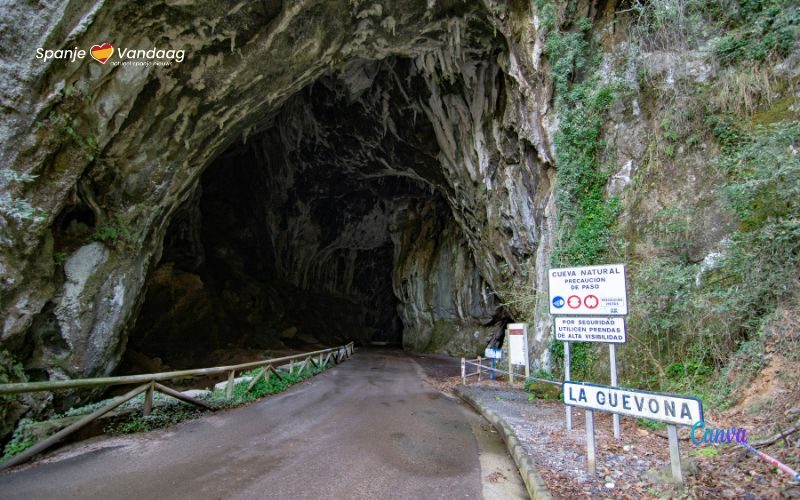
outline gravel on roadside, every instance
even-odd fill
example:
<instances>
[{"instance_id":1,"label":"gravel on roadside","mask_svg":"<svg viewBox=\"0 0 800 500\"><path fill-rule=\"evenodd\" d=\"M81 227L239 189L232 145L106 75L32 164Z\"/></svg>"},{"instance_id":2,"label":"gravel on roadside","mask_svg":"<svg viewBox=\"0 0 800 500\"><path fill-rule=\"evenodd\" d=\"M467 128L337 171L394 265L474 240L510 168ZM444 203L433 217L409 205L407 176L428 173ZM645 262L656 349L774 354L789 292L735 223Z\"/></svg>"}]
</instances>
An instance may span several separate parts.
<instances>
[{"instance_id":1,"label":"gravel on roadside","mask_svg":"<svg viewBox=\"0 0 800 500\"><path fill-rule=\"evenodd\" d=\"M579 496L636 498L679 495L680 491L667 482L668 475L663 474L669 467L669 458L665 439L639 428L631 419L622 419L622 440L614 441L611 416L595 412L597 456L597 473L593 476L586 471L586 441L583 412L573 408L573 431L567 431L565 427L565 406L558 401L529 400L529 393L511 388L504 384L485 382L458 388L499 415L508 423L533 461L554 498L574 498Z\"/></svg>"}]
</instances>

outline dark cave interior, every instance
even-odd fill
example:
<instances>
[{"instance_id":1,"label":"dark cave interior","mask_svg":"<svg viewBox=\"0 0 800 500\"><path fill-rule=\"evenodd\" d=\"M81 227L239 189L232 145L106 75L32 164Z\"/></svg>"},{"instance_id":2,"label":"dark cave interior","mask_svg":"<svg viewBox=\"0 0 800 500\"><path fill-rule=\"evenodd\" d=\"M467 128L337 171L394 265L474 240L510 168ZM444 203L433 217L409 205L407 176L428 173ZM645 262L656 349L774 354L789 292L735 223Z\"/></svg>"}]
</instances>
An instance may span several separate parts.
<instances>
[{"instance_id":1,"label":"dark cave interior","mask_svg":"<svg viewBox=\"0 0 800 500\"><path fill-rule=\"evenodd\" d=\"M433 127L407 95L408 88L424 95L425 90L409 60L365 62L352 71L348 81L326 76L293 97L246 141L231 145L204 172L196 190L171 219L160 262L148 280L148 291L129 341L121 371L186 367L220 360L213 353L236 350L274 350L343 343L352 339L363 345L375 340L401 345L404 326L397 309L401 306L393 285L393 271L399 258L408 258L408 246L442 232L452 217L442 194L443 184L437 157L438 148ZM399 88L398 73L406 75L406 92Z\"/></svg>"}]
</instances>

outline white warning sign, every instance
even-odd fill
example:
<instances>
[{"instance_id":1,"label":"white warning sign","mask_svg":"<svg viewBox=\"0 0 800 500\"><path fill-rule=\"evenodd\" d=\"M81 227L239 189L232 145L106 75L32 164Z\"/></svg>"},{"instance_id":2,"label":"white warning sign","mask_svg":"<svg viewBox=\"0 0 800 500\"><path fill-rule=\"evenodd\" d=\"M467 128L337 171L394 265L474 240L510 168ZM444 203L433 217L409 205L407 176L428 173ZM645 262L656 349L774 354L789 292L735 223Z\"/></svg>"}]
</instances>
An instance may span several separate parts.
<instances>
[{"instance_id":1,"label":"white warning sign","mask_svg":"<svg viewBox=\"0 0 800 500\"><path fill-rule=\"evenodd\" d=\"M554 315L581 315L604 316L627 315L627 297L624 264L549 269L549 283L550 313Z\"/></svg>"},{"instance_id":2,"label":"white warning sign","mask_svg":"<svg viewBox=\"0 0 800 500\"><path fill-rule=\"evenodd\" d=\"M555 332L556 340L570 342L626 343L625 321L623 317L569 317L557 316L555 319Z\"/></svg>"},{"instance_id":3,"label":"white warning sign","mask_svg":"<svg viewBox=\"0 0 800 500\"><path fill-rule=\"evenodd\" d=\"M527 340L528 332L528 325L524 323L508 324L507 330L509 342L508 341L509 351L509 362L514 365L519 365L528 366L528 344Z\"/></svg>"}]
</instances>

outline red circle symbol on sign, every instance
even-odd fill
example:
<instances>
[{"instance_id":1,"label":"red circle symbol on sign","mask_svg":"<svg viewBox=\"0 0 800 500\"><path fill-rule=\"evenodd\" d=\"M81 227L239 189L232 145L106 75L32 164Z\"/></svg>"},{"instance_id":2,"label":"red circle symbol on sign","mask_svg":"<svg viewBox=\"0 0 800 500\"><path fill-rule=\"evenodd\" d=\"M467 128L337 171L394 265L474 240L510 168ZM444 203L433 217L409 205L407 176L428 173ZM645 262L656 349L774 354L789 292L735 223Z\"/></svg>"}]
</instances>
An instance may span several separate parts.
<instances>
[{"instance_id":1,"label":"red circle symbol on sign","mask_svg":"<svg viewBox=\"0 0 800 500\"><path fill-rule=\"evenodd\" d=\"M584 304L587 308L592 309L596 308L599 304L599 300L596 296L592 295L587 295L584 300Z\"/></svg>"},{"instance_id":2,"label":"red circle symbol on sign","mask_svg":"<svg viewBox=\"0 0 800 500\"><path fill-rule=\"evenodd\" d=\"M567 303L570 308L576 309L580 307L581 305L581 298L575 295L573 295L568 298Z\"/></svg>"}]
</instances>

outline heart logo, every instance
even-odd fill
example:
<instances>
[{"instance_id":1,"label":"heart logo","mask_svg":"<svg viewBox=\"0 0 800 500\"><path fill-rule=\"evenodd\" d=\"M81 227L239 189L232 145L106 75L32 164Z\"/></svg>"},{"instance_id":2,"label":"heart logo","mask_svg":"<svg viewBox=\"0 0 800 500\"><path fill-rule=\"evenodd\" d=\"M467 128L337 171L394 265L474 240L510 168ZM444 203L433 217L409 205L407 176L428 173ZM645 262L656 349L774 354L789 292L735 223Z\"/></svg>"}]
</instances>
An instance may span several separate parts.
<instances>
[{"instance_id":1,"label":"heart logo","mask_svg":"<svg viewBox=\"0 0 800 500\"><path fill-rule=\"evenodd\" d=\"M113 55L114 49L111 43L105 43L101 45L93 45L90 50L91 56L100 63L105 64L109 58Z\"/></svg>"}]
</instances>

